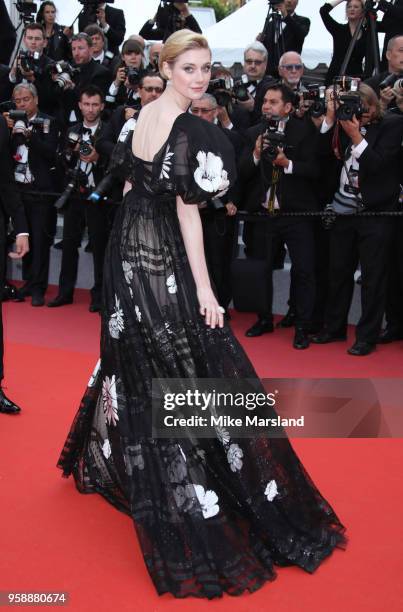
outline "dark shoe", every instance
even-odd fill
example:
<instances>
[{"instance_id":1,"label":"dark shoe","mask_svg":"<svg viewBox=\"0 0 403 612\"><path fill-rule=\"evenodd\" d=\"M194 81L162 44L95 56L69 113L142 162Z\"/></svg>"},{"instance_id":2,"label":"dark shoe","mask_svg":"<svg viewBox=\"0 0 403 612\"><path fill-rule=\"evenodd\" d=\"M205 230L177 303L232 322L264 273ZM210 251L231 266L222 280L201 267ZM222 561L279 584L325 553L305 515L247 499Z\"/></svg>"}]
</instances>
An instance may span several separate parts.
<instances>
[{"instance_id":1,"label":"dark shoe","mask_svg":"<svg viewBox=\"0 0 403 612\"><path fill-rule=\"evenodd\" d=\"M59 294L52 300L47 303L47 306L51 308L59 307L65 305L74 303L73 302L73 298L65 296Z\"/></svg>"},{"instance_id":2,"label":"dark shoe","mask_svg":"<svg viewBox=\"0 0 403 612\"><path fill-rule=\"evenodd\" d=\"M327 331L322 331L322 332L318 334L311 337L311 341L314 343L319 344L325 344L333 342L344 341L347 339L346 335L340 334L342 335L338 334L331 333Z\"/></svg>"},{"instance_id":3,"label":"dark shoe","mask_svg":"<svg viewBox=\"0 0 403 612\"><path fill-rule=\"evenodd\" d=\"M16 302L23 302L25 301L25 297L27 297L31 295L31 289L29 286L25 285L20 288L16 290L14 297L11 299Z\"/></svg>"},{"instance_id":4,"label":"dark shoe","mask_svg":"<svg viewBox=\"0 0 403 612\"><path fill-rule=\"evenodd\" d=\"M91 302L90 306L89 307L89 312L95 313L96 312L100 312L101 310L101 305L97 302Z\"/></svg>"},{"instance_id":5,"label":"dark shoe","mask_svg":"<svg viewBox=\"0 0 403 612\"><path fill-rule=\"evenodd\" d=\"M375 350L376 346L376 345L371 343L360 341L356 341L347 351L350 355L359 356L365 356L371 353Z\"/></svg>"},{"instance_id":6,"label":"dark shoe","mask_svg":"<svg viewBox=\"0 0 403 612\"><path fill-rule=\"evenodd\" d=\"M53 245L53 249L54 248L58 250L62 250L63 248L63 242L62 240L58 242Z\"/></svg>"},{"instance_id":7,"label":"dark shoe","mask_svg":"<svg viewBox=\"0 0 403 612\"><path fill-rule=\"evenodd\" d=\"M257 319L259 320L246 331L245 336L250 337L255 337L260 336L265 333L273 333L274 329L272 321L268 319Z\"/></svg>"},{"instance_id":8,"label":"dark shoe","mask_svg":"<svg viewBox=\"0 0 403 612\"><path fill-rule=\"evenodd\" d=\"M44 306L45 302L44 297L43 295L39 293L36 293L32 295L31 301L31 305L34 307L39 307Z\"/></svg>"},{"instance_id":9,"label":"dark shoe","mask_svg":"<svg viewBox=\"0 0 403 612\"><path fill-rule=\"evenodd\" d=\"M384 328L386 329L382 330L378 338L377 343L381 344L385 344L400 340L403 340L403 333L400 331L395 331L392 329Z\"/></svg>"},{"instance_id":10,"label":"dark shoe","mask_svg":"<svg viewBox=\"0 0 403 612\"><path fill-rule=\"evenodd\" d=\"M306 330L300 328L296 328L293 344L294 349L307 349L310 345L310 339Z\"/></svg>"},{"instance_id":11,"label":"dark shoe","mask_svg":"<svg viewBox=\"0 0 403 612\"><path fill-rule=\"evenodd\" d=\"M6 282L5 281L3 288L2 297L2 301L15 300L15 299L17 295L17 286L16 288L13 284Z\"/></svg>"},{"instance_id":12,"label":"dark shoe","mask_svg":"<svg viewBox=\"0 0 403 612\"><path fill-rule=\"evenodd\" d=\"M16 414L20 413L21 409L20 407L6 397L2 388L0 386L0 413L12 414Z\"/></svg>"},{"instance_id":13,"label":"dark shoe","mask_svg":"<svg viewBox=\"0 0 403 612\"><path fill-rule=\"evenodd\" d=\"M276 324L276 327L283 328L288 328L293 327L295 323L296 315L291 309L289 309L285 316Z\"/></svg>"}]
</instances>

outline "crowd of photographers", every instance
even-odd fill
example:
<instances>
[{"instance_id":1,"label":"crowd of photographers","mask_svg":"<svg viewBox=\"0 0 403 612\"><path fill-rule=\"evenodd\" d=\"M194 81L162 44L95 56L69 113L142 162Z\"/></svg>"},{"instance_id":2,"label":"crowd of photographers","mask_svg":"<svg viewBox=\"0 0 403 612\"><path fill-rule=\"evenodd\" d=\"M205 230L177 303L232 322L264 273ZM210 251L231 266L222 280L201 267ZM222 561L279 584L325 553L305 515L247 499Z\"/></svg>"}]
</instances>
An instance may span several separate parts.
<instances>
[{"instance_id":1,"label":"crowd of photographers","mask_svg":"<svg viewBox=\"0 0 403 612\"><path fill-rule=\"evenodd\" d=\"M273 270L283 266L286 245L291 263L289 311L278 325L295 328L293 347L306 350L311 344L346 340L347 319L353 293L355 271L361 267L361 316L356 329L356 340L347 352L360 356L370 354L377 344L403 339L403 288L402 217L390 215L398 210L402 181L403 99L403 0L374 2L346 1L347 24L338 24L329 14L341 0L326 3L320 10L324 24L334 38L334 54L324 85L305 81L301 51L310 27L309 19L296 15L298 0L269 1L268 17L260 35L245 49L242 75L236 78L222 64L214 64L208 93L192 104L189 112L218 125L232 142L238 164L238 180L227 195L200 204L207 260L220 302L227 311L232 299L239 310L256 310L257 320L245 333L249 338L272 332ZM91 291L90 312L100 312L103 260L114 213L127 187L123 177L140 108L159 97L167 85L158 72L158 58L164 39L180 27L201 31L186 2L162 2L154 19L145 23L139 34L127 35L124 12L99 0L80 0L84 6L78 20L79 33L57 23L56 5L44 1L35 15L30 2L17 2L24 22L22 44L9 64L0 65L0 121L7 124L14 182L22 199L29 231L30 251L23 259L23 286L17 290L6 283L3 296L19 302L30 296L32 306L44 306L48 279L50 250L54 242L58 212L63 215L62 259L57 296L46 305L54 308L73 302L80 248L86 227L94 265L94 285ZM387 33L379 72L373 70L368 22L375 11L377 30ZM246 258L236 257L238 222L241 218ZM386 312L386 329L380 329ZM343 62L348 66L341 76Z\"/></svg>"}]
</instances>

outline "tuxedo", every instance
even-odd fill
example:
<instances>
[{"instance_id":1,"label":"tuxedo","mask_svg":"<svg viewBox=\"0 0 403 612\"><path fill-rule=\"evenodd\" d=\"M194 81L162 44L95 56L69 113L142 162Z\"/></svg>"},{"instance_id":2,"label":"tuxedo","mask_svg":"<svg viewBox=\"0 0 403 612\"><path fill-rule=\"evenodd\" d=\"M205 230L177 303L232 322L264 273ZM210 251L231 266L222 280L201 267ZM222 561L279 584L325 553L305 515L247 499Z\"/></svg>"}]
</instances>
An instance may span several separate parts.
<instances>
[{"instance_id":1,"label":"tuxedo","mask_svg":"<svg viewBox=\"0 0 403 612\"><path fill-rule=\"evenodd\" d=\"M28 233L28 228L25 216L23 204L16 189L12 173L12 162L11 153L9 147L9 132L4 118L0 115L0 156L2 163L0 174L0 382L3 377L3 354L4 350L3 335L3 329L1 305L1 300L5 277L4 254L6 246L6 229L10 216L13 222L13 226L16 234L23 233Z\"/></svg>"},{"instance_id":2,"label":"tuxedo","mask_svg":"<svg viewBox=\"0 0 403 612\"><path fill-rule=\"evenodd\" d=\"M126 28L125 18L123 10L112 7L106 4L105 11L106 22L109 26L109 28L105 33L108 44L108 50L115 54L119 53L119 47L123 41L125 36ZM98 24L96 13L90 11L82 11L79 17L79 31L83 32L86 27L91 24Z\"/></svg>"},{"instance_id":3,"label":"tuxedo","mask_svg":"<svg viewBox=\"0 0 403 612\"><path fill-rule=\"evenodd\" d=\"M283 243L287 243L293 270L293 284L295 296L296 326L308 330L312 318L315 300L314 233L313 221L300 217L292 218L273 216L268 221L252 222L247 226L246 240L248 257L267 261L269 273L266 279L269 305L273 296L272 273L274 266L274 256ZM286 155L293 162L292 174L285 174L282 170L276 189L276 197L280 210L286 212L300 212L317 210L318 206L314 185L319 173L317 150L317 132L311 121L290 116L285 127ZM253 151L257 137L262 133L262 125L251 127L247 132L248 144L244 149L239 166L240 179L243 183L244 207L249 212L263 212L262 203L268 200L268 192L272 183L272 164L268 161L262 161L256 166L253 157ZM268 319L272 317L272 312L260 312L258 317Z\"/></svg>"},{"instance_id":4,"label":"tuxedo","mask_svg":"<svg viewBox=\"0 0 403 612\"><path fill-rule=\"evenodd\" d=\"M277 77L278 73L277 70L281 54L290 51L294 51L301 54L305 38L308 34L310 29L310 20L305 17L294 14L288 16L281 20L282 32L278 42L278 47L282 52L276 53L274 44L275 36L273 20L270 22L264 36L263 43L268 52L268 58L267 73Z\"/></svg>"},{"instance_id":5,"label":"tuxedo","mask_svg":"<svg viewBox=\"0 0 403 612\"><path fill-rule=\"evenodd\" d=\"M52 243L56 225L56 211L53 205L54 197L46 195L46 192L53 192L55 188L53 170L55 166L58 140L58 130L54 120L43 112L38 112L36 117L50 120L49 134L45 134L41 131L34 130L31 135L28 148L28 165L33 178L32 182L17 184L21 195L28 224L30 237L30 251L24 257L22 263L23 277L32 293L43 295L46 290L48 282L49 261L50 247ZM13 155L19 153L14 138L11 138L11 147ZM15 161L15 170L19 162Z\"/></svg>"},{"instance_id":6,"label":"tuxedo","mask_svg":"<svg viewBox=\"0 0 403 612\"><path fill-rule=\"evenodd\" d=\"M115 208L113 204L102 201L96 203L87 201L85 196L75 193L69 200L64 210L63 240L61 269L59 279L59 295L72 300L77 277L79 254L83 227L87 224L92 250L94 266L94 285L91 291L93 303L100 304L102 289L103 265L106 247L113 219ZM108 157L101 154L99 159L92 169L95 187L105 175L108 161ZM93 136L94 145L95 147L105 128L104 124L100 122ZM84 127L81 122L71 127L68 132L82 133Z\"/></svg>"},{"instance_id":7,"label":"tuxedo","mask_svg":"<svg viewBox=\"0 0 403 612\"><path fill-rule=\"evenodd\" d=\"M338 216L330 232L329 243L329 278L328 301L325 313L325 325L330 334L345 335L347 328L347 319L354 287L354 274L359 260L362 278L361 295L362 314L356 328L357 341L376 343L380 330L385 307L388 257L391 245L395 220L387 217L365 217L355 214ZM388 115L379 122L369 125L365 137L368 145L359 158L358 182L363 204L367 210L381 211L396 210L398 203L398 198L400 191L400 151L403 134L403 117L396 115ZM343 163L334 158L331 176L335 193L339 187ZM330 150L332 133L325 135ZM350 156L348 146L345 158Z\"/></svg>"}]
</instances>

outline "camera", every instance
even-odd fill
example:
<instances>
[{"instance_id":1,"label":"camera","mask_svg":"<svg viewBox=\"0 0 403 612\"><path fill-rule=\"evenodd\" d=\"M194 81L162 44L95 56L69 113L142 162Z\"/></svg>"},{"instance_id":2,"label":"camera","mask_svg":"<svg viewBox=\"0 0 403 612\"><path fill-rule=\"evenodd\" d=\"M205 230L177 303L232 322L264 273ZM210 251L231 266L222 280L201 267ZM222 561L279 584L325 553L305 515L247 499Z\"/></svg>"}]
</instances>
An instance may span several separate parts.
<instances>
[{"instance_id":1,"label":"camera","mask_svg":"<svg viewBox=\"0 0 403 612\"><path fill-rule=\"evenodd\" d=\"M46 119L37 117L33 119L29 120L26 111L16 110L11 109L9 112L9 117L14 123L13 134L12 136L15 146L27 145L28 140L26 132L28 128L32 128L32 130L39 131L45 134L48 134L50 130L50 119Z\"/></svg>"},{"instance_id":2,"label":"camera","mask_svg":"<svg viewBox=\"0 0 403 612\"><path fill-rule=\"evenodd\" d=\"M25 72L33 72L37 76L41 75L43 71L40 65L41 54L38 52L32 52L28 51L20 50L18 56L20 63L21 69Z\"/></svg>"},{"instance_id":3,"label":"camera","mask_svg":"<svg viewBox=\"0 0 403 612\"><path fill-rule=\"evenodd\" d=\"M127 78L130 85L134 86L138 86L141 79L145 71L144 70L131 67L125 67L125 71L126 77Z\"/></svg>"},{"instance_id":4,"label":"camera","mask_svg":"<svg viewBox=\"0 0 403 612\"><path fill-rule=\"evenodd\" d=\"M235 99L242 102L249 100L249 95L248 91L249 79L245 74L240 77L234 80L233 87L233 94Z\"/></svg>"},{"instance_id":5,"label":"camera","mask_svg":"<svg viewBox=\"0 0 403 612\"><path fill-rule=\"evenodd\" d=\"M37 4L32 2L17 1L15 5L17 10L20 14L20 17L25 24L32 23L35 21L35 16L37 12Z\"/></svg>"},{"instance_id":6,"label":"camera","mask_svg":"<svg viewBox=\"0 0 403 612\"><path fill-rule=\"evenodd\" d=\"M80 72L80 69L72 67L68 62L64 61L60 61L54 63L49 66L49 73L52 75L56 75L56 79L53 79L61 89L64 89L69 82L74 78L74 76Z\"/></svg>"},{"instance_id":7,"label":"camera","mask_svg":"<svg viewBox=\"0 0 403 612\"><path fill-rule=\"evenodd\" d=\"M80 169L80 160L78 161L75 168L68 171L68 183L64 191L58 199L56 200L55 205L56 209L60 210L64 208L71 195L74 191L78 189L80 193L86 194L87 190L88 178L85 172Z\"/></svg>"},{"instance_id":8,"label":"camera","mask_svg":"<svg viewBox=\"0 0 403 612\"><path fill-rule=\"evenodd\" d=\"M403 75L401 73L399 74L390 74L379 84L379 88L381 91L387 88L388 87L393 87L395 84L395 82L402 78Z\"/></svg>"},{"instance_id":9,"label":"camera","mask_svg":"<svg viewBox=\"0 0 403 612\"><path fill-rule=\"evenodd\" d=\"M335 98L339 104L339 107L336 112L336 118L339 120L352 120L354 116L360 119L366 110L362 102L359 91L360 79L357 78L341 76L334 79Z\"/></svg>"},{"instance_id":10,"label":"camera","mask_svg":"<svg viewBox=\"0 0 403 612\"><path fill-rule=\"evenodd\" d=\"M309 102L309 114L314 118L320 117L326 113L326 87L315 84L307 84L305 89L299 92L304 102Z\"/></svg>"},{"instance_id":11,"label":"camera","mask_svg":"<svg viewBox=\"0 0 403 612\"><path fill-rule=\"evenodd\" d=\"M226 78L222 78L214 79L210 80L207 92L208 93L214 96L218 105L224 107L230 107L232 104L232 79L228 77Z\"/></svg>"},{"instance_id":12,"label":"camera","mask_svg":"<svg viewBox=\"0 0 403 612\"><path fill-rule=\"evenodd\" d=\"M262 149L262 160L272 162L278 157L278 148L284 149L286 144L285 139L285 131L286 123L283 118L273 115L271 118L263 117L262 121L263 127L262 134L264 143L267 143L267 147Z\"/></svg>"},{"instance_id":13,"label":"camera","mask_svg":"<svg viewBox=\"0 0 403 612\"><path fill-rule=\"evenodd\" d=\"M72 131L68 133L65 148L64 154L67 161L71 161L72 157L77 154L76 149L77 144L79 146L78 155L87 156L91 154L92 150L92 141L83 140L83 134L78 132L72 132Z\"/></svg>"}]
</instances>

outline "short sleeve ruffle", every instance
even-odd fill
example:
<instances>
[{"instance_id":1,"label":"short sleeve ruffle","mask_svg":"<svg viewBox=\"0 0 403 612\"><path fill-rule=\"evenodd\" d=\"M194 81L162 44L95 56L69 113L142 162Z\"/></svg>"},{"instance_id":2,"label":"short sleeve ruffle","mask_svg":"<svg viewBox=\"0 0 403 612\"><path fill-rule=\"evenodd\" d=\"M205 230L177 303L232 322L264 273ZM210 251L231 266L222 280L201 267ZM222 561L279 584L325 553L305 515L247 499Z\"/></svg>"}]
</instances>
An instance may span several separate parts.
<instances>
[{"instance_id":1,"label":"short sleeve ruffle","mask_svg":"<svg viewBox=\"0 0 403 612\"><path fill-rule=\"evenodd\" d=\"M162 163L172 164L173 176L176 192L188 204L196 204L222 195L234 184L236 177L235 152L231 142L219 127L204 120L186 113L178 117L168 145L165 151L165 157Z\"/></svg>"}]
</instances>

